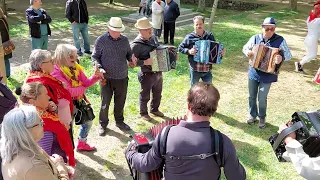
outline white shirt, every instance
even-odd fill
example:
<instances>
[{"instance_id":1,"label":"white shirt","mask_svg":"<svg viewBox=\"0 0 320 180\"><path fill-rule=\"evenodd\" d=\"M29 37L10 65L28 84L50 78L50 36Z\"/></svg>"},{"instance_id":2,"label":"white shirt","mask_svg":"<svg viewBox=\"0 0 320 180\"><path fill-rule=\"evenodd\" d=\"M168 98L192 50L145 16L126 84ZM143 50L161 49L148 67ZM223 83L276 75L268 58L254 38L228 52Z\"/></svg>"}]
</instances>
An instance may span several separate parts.
<instances>
[{"instance_id":1,"label":"white shirt","mask_svg":"<svg viewBox=\"0 0 320 180\"><path fill-rule=\"evenodd\" d=\"M306 154L303 150L303 146L296 140L291 140L285 147L287 151L283 154L283 158L287 160L292 162L298 174L308 180L319 180L320 178L320 156L312 158L310 158L308 154Z\"/></svg>"}]
</instances>

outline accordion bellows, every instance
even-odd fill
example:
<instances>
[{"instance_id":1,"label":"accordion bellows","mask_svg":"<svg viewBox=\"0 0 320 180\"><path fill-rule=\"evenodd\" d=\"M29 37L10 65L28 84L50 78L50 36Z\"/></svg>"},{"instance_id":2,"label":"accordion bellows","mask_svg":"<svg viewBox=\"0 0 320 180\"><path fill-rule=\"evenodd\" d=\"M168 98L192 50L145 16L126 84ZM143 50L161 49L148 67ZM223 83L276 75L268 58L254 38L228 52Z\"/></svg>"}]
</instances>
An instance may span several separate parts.
<instances>
[{"instance_id":1,"label":"accordion bellows","mask_svg":"<svg viewBox=\"0 0 320 180\"><path fill-rule=\"evenodd\" d=\"M152 59L152 71L157 72L166 72L172 70L170 69L175 69L177 57L177 51L175 47L171 46L160 46L154 51L150 52L150 56Z\"/></svg>"},{"instance_id":2,"label":"accordion bellows","mask_svg":"<svg viewBox=\"0 0 320 180\"><path fill-rule=\"evenodd\" d=\"M254 68L267 73L277 74L279 72L277 71L276 73L276 62L275 64L276 59L276 55L279 55L280 49L278 48L274 48L266 46L262 44L255 44L252 50L254 54L254 56L250 59L249 60L249 65L253 67Z\"/></svg>"},{"instance_id":3,"label":"accordion bellows","mask_svg":"<svg viewBox=\"0 0 320 180\"><path fill-rule=\"evenodd\" d=\"M195 56L194 54L194 61L206 64L220 64L222 59L223 44L214 41L208 40L200 40L195 42L195 47L197 51Z\"/></svg>"}]
</instances>

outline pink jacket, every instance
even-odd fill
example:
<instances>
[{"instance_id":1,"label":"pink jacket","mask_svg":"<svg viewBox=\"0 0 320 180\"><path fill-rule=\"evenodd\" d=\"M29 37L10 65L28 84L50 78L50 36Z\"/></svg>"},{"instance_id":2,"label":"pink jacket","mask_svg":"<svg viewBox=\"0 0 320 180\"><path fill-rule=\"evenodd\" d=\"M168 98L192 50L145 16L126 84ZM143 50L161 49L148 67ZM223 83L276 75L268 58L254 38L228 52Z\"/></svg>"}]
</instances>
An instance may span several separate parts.
<instances>
[{"instance_id":1,"label":"pink jacket","mask_svg":"<svg viewBox=\"0 0 320 180\"><path fill-rule=\"evenodd\" d=\"M64 73L60 70L59 66L55 65L54 68L54 72L50 75L63 82L61 83L65 84L65 88L69 91L72 97L72 98L76 99L78 97L83 96L87 88L88 88L95 84L100 78L100 77L93 75L89 78L81 71L78 79L82 82L82 86L76 87L72 87L72 81L68 79Z\"/></svg>"}]
</instances>

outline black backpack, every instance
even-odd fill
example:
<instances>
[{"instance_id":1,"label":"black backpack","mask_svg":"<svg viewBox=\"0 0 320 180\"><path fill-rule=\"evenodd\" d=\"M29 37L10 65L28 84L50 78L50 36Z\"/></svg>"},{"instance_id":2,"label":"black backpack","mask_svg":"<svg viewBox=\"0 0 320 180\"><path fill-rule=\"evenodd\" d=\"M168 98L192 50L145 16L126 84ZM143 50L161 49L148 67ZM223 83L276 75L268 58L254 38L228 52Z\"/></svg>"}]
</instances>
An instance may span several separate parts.
<instances>
[{"instance_id":1,"label":"black backpack","mask_svg":"<svg viewBox=\"0 0 320 180\"><path fill-rule=\"evenodd\" d=\"M223 138L221 132L210 127L212 153L203 154L187 156L172 156L166 155L166 152L167 138L170 128L175 125L170 125L165 127L164 127L159 136L159 142L160 152L162 156L165 160L166 158L175 159L201 159L205 159L212 156L220 168L224 167L223 156Z\"/></svg>"}]
</instances>

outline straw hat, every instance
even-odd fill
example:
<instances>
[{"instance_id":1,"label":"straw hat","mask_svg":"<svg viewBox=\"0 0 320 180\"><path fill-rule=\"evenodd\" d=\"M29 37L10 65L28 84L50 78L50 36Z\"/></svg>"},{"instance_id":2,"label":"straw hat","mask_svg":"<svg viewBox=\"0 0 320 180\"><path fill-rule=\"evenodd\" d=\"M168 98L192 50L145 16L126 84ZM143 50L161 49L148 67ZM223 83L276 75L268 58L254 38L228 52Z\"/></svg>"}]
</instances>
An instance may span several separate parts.
<instances>
[{"instance_id":1,"label":"straw hat","mask_svg":"<svg viewBox=\"0 0 320 180\"><path fill-rule=\"evenodd\" d=\"M117 17L111 17L108 23L107 22L107 27L113 31L121 32L125 30L125 26L122 23L122 22L121 18Z\"/></svg>"},{"instance_id":2,"label":"straw hat","mask_svg":"<svg viewBox=\"0 0 320 180\"><path fill-rule=\"evenodd\" d=\"M138 19L135 25L136 28L139 29L148 29L153 27L153 25L149 20L148 18L144 17L139 19Z\"/></svg>"}]
</instances>

